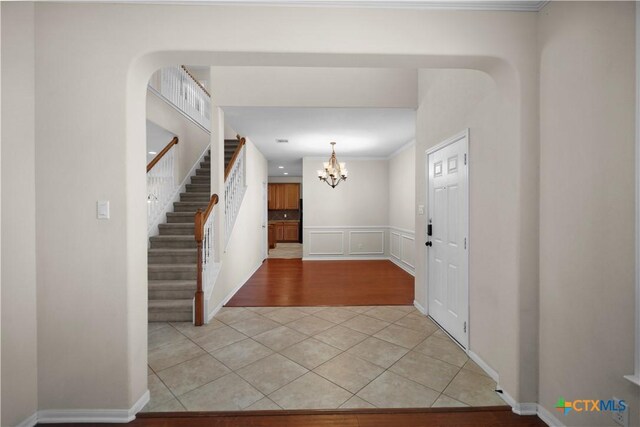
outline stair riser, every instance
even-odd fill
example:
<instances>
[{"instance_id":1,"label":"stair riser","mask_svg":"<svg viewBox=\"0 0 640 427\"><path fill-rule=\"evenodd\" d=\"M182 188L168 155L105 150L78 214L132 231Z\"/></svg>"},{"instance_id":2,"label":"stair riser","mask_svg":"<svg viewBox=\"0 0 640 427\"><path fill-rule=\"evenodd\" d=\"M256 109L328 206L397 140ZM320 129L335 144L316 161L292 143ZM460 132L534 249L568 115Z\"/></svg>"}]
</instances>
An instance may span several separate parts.
<instances>
[{"instance_id":1,"label":"stair riser","mask_svg":"<svg viewBox=\"0 0 640 427\"><path fill-rule=\"evenodd\" d=\"M194 221L194 216L168 216L167 219L167 223L171 224L188 223L193 223Z\"/></svg>"},{"instance_id":2,"label":"stair riser","mask_svg":"<svg viewBox=\"0 0 640 427\"><path fill-rule=\"evenodd\" d=\"M148 271L148 280L196 280L197 271L193 270L194 271Z\"/></svg>"},{"instance_id":3,"label":"stair riser","mask_svg":"<svg viewBox=\"0 0 640 427\"><path fill-rule=\"evenodd\" d=\"M197 244L196 244L195 240L191 241L187 240L188 241L184 241L162 240L163 241L151 240L151 249L190 249L197 248Z\"/></svg>"},{"instance_id":4,"label":"stair riser","mask_svg":"<svg viewBox=\"0 0 640 427\"><path fill-rule=\"evenodd\" d=\"M191 183L194 184L205 184L210 185L210 180L211 182L210 176L192 176L191 179Z\"/></svg>"},{"instance_id":5,"label":"stair riser","mask_svg":"<svg viewBox=\"0 0 640 427\"><path fill-rule=\"evenodd\" d=\"M163 300L184 299L193 298L195 294L195 289L192 291L187 290L177 291L149 291L148 296L149 300Z\"/></svg>"},{"instance_id":6,"label":"stair riser","mask_svg":"<svg viewBox=\"0 0 640 427\"><path fill-rule=\"evenodd\" d=\"M196 172L196 176L204 176L209 177L210 175L210 169L197 169Z\"/></svg>"},{"instance_id":7,"label":"stair riser","mask_svg":"<svg viewBox=\"0 0 640 427\"><path fill-rule=\"evenodd\" d=\"M196 206L190 206L192 205L184 206L178 206L174 207L174 212L192 213L195 215L196 212L198 208L202 210L203 211L207 208L207 204L206 203L204 204L200 204ZM193 222L193 219L191 219L191 222Z\"/></svg>"},{"instance_id":8,"label":"stair riser","mask_svg":"<svg viewBox=\"0 0 640 427\"><path fill-rule=\"evenodd\" d=\"M160 235L187 235L194 236L195 234L194 227L192 226L190 227L159 227Z\"/></svg>"},{"instance_id":9,"label":"stair riser","mask_svg":"<svg viewBox=\"0 0 640 427\"><path fill-rule=\"evenodd\" d=\"M185 202L203 202L208 203L210 199L210 195L209 195L205 193L204 195L200 193L182 193L180 197L180 201Z\"/></svg>"},{"instance_id":10,"label":"stair riser","mask_svg":"<svg viewBox=\"0 0 640 427\"><path fill-rule=\"evenodd\" d=\"M192 312L149 312L148 317L148 322L169 322L192 321Z\"/></svg>"},{"instance_id":11,"label":"stair riser","mask_svg":"<svg viewBox=\"0 0 640 427\"><path fill-rule=\"evenodd\" d=\"M203 168L210 169L210 165L211 165L210 161L203 161L205 162L200 162L200 168Z\"/></svg>"},{"instance_id":12,"label":"stair riser","mask_svg":"<svg viewBox=\"0 0 640 427\"><path fill-rule=\"evenodd\" d=\"M181 264L196 263L197 259L197 254L196 253L192 254L148 254L148 264Z\"/></svg>"},{"instance_id":13,"label":"stair riser","mask_svg":"<svg viewBox=\"0 0 640 427\"><path fill-rule=\"evenodd\" d=\"M210 183L205 183L207 184L187 184L186 187L187 193L195 192L196 193L211 193L210 188Z\"/></svg>"}]
</instances>

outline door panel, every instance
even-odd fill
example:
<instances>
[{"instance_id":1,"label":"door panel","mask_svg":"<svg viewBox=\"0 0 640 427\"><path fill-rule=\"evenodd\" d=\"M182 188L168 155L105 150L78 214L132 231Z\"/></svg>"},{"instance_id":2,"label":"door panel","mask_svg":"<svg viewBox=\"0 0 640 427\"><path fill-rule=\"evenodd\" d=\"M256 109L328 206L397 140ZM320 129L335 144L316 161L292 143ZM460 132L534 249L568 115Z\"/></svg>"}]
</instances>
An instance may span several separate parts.
<instances>
[{"instance_id":1,"label":"door panel","mask_svg":"<svg viewBox=\"0 0 640 427\"><path fill-rule=\"evenodd\" d=\"M427 174L428 186L427 190L428 210L427 222L432 221L432 236L426 236L431 245L427 250L427 294L429 315L465 348L468 346L468 263L467 259L468 219L468 167L467 163L468 136L466 132L445 142L436 150L427 155Z\"/></svg>"}]
</instances>

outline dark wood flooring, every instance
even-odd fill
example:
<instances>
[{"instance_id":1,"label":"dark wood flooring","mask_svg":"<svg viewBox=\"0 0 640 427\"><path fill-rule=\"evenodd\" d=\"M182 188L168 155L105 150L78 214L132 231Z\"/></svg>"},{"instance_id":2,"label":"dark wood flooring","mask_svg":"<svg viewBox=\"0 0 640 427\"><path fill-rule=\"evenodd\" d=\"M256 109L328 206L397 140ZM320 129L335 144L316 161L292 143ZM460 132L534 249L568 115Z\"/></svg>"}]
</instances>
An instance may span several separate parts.
<instances>
[{"instance_id":1,"label":"dark wood flooring","mask_svg":"<svg viewBox=\"0 0 640 427\"><path fill-rule=\"evenodd\" d=\"M228 303L227 306L344 306L367 305L412 305L414 300L414 278L389 260L335 261L303 261L299 259L267 259L256 272Z\"/></svg>"},{"instance_id":2,"label":"dark wood flooring","mask_svg":"<svg viewBox=\"0 0 640 427\"><path fill-rule=\"evenodd\" d=\"M140 414L137 419L126 425L138 427L295 427L422 427L430 426L483 427L545 427L544 423L536 416L518 416L507 407L489 407L485 408L442 408L385 410L309 411L264 411L225 413L198 413ZM45 427L68 426L102 427L111 425L116 426L123 424L39 424Z\"/></svg>"}]
</instances>

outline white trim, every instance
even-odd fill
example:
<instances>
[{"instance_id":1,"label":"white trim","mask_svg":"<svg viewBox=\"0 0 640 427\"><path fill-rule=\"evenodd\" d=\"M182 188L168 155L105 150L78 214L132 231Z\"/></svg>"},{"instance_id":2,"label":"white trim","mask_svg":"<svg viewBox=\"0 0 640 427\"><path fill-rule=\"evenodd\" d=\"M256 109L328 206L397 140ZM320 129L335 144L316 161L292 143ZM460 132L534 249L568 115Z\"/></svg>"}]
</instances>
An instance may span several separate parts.
<instances>
[{"instance_id":1,"label":"white trim","mask_svg":"<svg viewBox=\"0 0 640 427\"><path fill-rule=\"evenodd\" d=\"M415 146L416 141L415 138L404 144L403 144L403 145L388 155L386 159L391 160L402 152L411 147Z\"/></svg>"},{"instance_id":2,"label":"white trim","mask_svg":"<svg viewBox=\"0 0 640 427\"><path fill-rule=\"evenodd\" d=\"M338 261L361 260L389 260L389 258L384 256L370 256L364 255L362 256L342 256L338 257L334 256L311 256L303 257L301 261Z\"/></svg>"},{"instance_id":3,"label":"white trim","mask_svg":"<svg viewBox=\"0 0 640 427\"><path fill-rule=\"evenodd\" d=\"M501 385L497 385L497 389L503 391L500 393L496 393L511 407L513 412L518 415L537 415L538 409L538 403L519 403L510 395L499 386Z\"/></svg>"},{"instance_id":4,"label":"white trim","mask_svg":"<svg viewBox=\"0 0 640 427\"><path fill-rule=\"evenodd\" d=\"M428 315L427 310L416 300L414 300L414 307L422 314L426 316Z\"/></svg>"},{"instance_id":5,"label":"white trim","mask_svg":"<svg viewBox=\"0 0 640 427\"><path fill-rule=\"evenodd\" d=\"M400 253L402 252L400 243L401 235L400 233L396 232L390 230L389 249L389 253L391 257L392 258L396 258L394 259L400 260L402 254ZM398 240L398 253L394 253L393 250L393 236L397 236Z\"/></svg>"},{"instance_id":6,"label":"white trim","mask_svg":"<svg viewBox=\"0 0 640 427\"><path fill-rule=\"evenodd\" d=\"M451 1L441 0L437 1L431 0L351 0L232 0L148 0L84 0L88 3L130 3L153 4L204 5L247 6L284 6L307 7L348 7L371 8L408 9L435 10L496 11L529 12L539 12L549 1L533 1L529 0L515 1Z\"/></svg>"},{"instance_id":7,"label":"white trim","mask_svg":"<svg viewBox=\"0 0 640 427\"><path fill-rule=\"evenodd\" d=\"M412 269L415 269L415 266L411 264L404 259L404 252L403 247L401 242L400 245L400 250L401 254L400 261L405 264ZM406 235L404 235L404 234L400 236L401 239L405 239L413 241L415 247L415 237ZM402 240L399 241L402 242Z\"/></svg>"},{"instance_id":8,"label":"white trim","mask_svg":"<svg viewBox=\"0 0 640 427\"><path fill-rule=\"evenodd\" d=\"M635 297L636 301L635 308L635 350L634 375L625 376L628 380L637 385L640 385L640 29L640 5L636 3L636 87L636 118L635 129L636 133L635 150L635 233Z\"/></svg>"},{"instance_id":9,"label":"white trim","mask_svg":"<svg viewBox=\"0 0 640 427\"><path fill-rule=\"evenodd\" d=\"M15 427L32 427L36 425L38 421L38 413L36 412L21 422L16 425Z\"/></svg>"},{"instance_id":10,"label":"white trim","mask_svg":"<svg viewBox=\"0 0 640 427\"><path fill-rule=\"evenodd\" d=\"M137 413L149 402L150 394L148 389L130 409L95 409L73 410L46 410L38 411L37 418L37 423L127 423L134 420Z\"/></svg>"},{"instance_id":11,"label":"white trim","mask_svg":"<svg viewBox=\"0 0 640 427\"><path fill-rule=\"evenodd\" d=\"M349 249L349 255L384 255L385 251L385 230L359 230L353 231L349 231L348 239ZM382 240L381 244L382 248L382 251L373 252L363 251L352 251L352 233L360 234L373 233L382 235Z\"/></svg>"},{"instance_id":12,"label":"white trim","mask_svg":"<svg viewBox=\"0 0 640 427\"><path fill-rule=\"evenodd\" d=\"M340 252L313 252L309 251L309 255L344 255L344 232L342 231L309 231L309 237L313 234L339 234L341 238L340 240L341 242L341 248ZM310 237L306 239L310 241ZM309 243L309 247L310 249L310 245Z\"/></svg>"},{"instance_id":13,"label":"white trim","mask_svg":"<svg viewBox=\"0 0 640 427\"><path fill-rule=\"evenodd\" d=\"M537 406L537 414L540 419L549 426L554 427L565 427L566 425L559 420L550 412L545 408L539 404Z\"/></svg>"},{"instance_id":14,"label":"white trim","mask_svg":"<svg viewBox=\"0 0 640 427\"><path fill-rule=\"evenodd\" d=\"M260 260L254 267L225 298L207 315L207 322L208 324L211 320L219 311L246 283L260 267L263 263L263 260Z\"/></svg>"},{"instance_id":15,"label":"white trim","mask_svg":"<svg viewBox=\"0 0 640 427\"><path fill-rule=\"evenodd\" d=\"M408 267L407 263L404 263L393 257L389 257L388 259L396 265L411 275L415 277L415 271L412 269Z\"/></svg>"},{"instance_id":16,"label":"white trim","mask_svg":"<svg viewBox=\"0 0 640 427\"><path fill-rule=\"evenodd\" d=\"M397 231L401 233L404 233L414 235L415 233L415 231L413 230L405 229L393 226L389 226L387 227L391 230Z\"/></svg>"},{"instance_id":17,"label":"white trim","mask_svg":"<svg viewBox=\"0 0 640 427\"><path fill-rule=\"evenodd\" d=\"M201 155L184 178L180 185L175 190L172 196L165 206L162 212L158 214L152 225L148 225L148 238L159 234L159 225L164 222L167 212L173 207L173 203L180 201L180 194L186 191L186 186L190 181L191 177L194 175L200 164L203 160L211 146L209 143L205 148Z\"/></svg>"},{"instance_id":18,"label":"white trim","mask_svg":"<svg viewBox=\"0 0 640 427\"><path fill-rule=\"evenodd\" d=\"M467 354L472 361L473 361L479 366L497 383L499 382L499 374L492 368L477 354L471 350L467 350Z\"/></svg>"},{"instance_id":19,"label":"white trim","mask_svg":"<svg viewBox=\"0 0 640 427\"><path fill-rule=\"evenodd\" d=\"M181 114L187 119L209 135L211 134L211 131L198 122L181 109L166 98L157 90L150 85L146 86L150 92L155 95L177 111Z\"/></svg>"}]
</instances>

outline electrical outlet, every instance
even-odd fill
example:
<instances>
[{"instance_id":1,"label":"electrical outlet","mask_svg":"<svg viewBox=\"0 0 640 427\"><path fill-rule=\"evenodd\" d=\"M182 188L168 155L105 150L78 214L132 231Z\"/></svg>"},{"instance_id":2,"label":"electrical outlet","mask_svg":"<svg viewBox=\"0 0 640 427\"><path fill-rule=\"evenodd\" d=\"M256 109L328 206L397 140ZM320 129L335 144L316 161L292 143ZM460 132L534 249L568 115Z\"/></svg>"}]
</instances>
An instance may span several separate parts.
<instances>
[{"instance_id":1,"label":"electrical outlet","mask_svg":"<svg viewBox=\"0 0 640 427\"><path fill-rule=\"evenodd\" d=\"M629 412L628 407L621 411L614 410L620 407L620 400L614 396L612 399L614 402L614 409L611 413L612 419L619 425L625 427L629 427Z\"/></svg>"}]
</instances>

